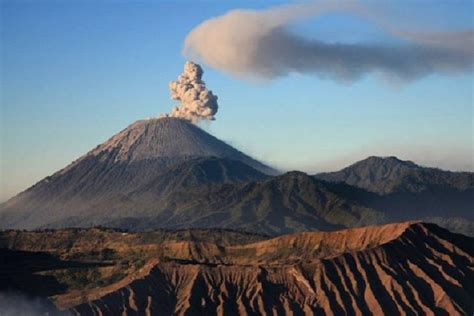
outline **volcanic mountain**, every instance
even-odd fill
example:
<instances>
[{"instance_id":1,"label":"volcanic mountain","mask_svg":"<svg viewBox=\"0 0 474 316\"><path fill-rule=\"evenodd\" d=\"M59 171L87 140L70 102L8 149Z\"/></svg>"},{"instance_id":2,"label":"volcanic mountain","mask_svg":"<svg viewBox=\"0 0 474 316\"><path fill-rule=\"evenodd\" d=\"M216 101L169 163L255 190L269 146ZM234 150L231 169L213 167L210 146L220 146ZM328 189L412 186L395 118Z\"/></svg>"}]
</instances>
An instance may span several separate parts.
<instances>
[{"instance_id":1,"label":"volcanic mountain","mask_svg":"<svg viewBox=\"0 0 474 316\"><path fill-rule=\"evenodd\" d=\"M381 194L388 194L402 192L412 192L417 193L438 188L450 188L462 191L467 190L472 190L474 187L474 173L470 172L454 172L446 171L435 168L428 168L420 166L410 161L405 161L401 160L396 157L380 157L372 156L336 172L322 173L315 175L317 178L334 182L343 182L373 192Z\"/></svg>"},{"instance_id":2,"label":"volcanic mountain","mask_svg":"<svg viewBox=\"0 0 474 316\"><path fill-rule=\"evenodd\" d=\"M56 173L44 179L27 190L3 204L0 208L0 227L11 227L34 228L69 217L79 217L98 205L107 205L107 201L126 200L126 195L144 186L160 181L162 175L169 177L172 172L169 168L193 159L194 165L178 172L188 172L187 176L195 176L195 181L238 181L261 178L265 174L276 174L275 170L255 160L214 137L187 121L175 118L161 118L137 121L88 153ZM214 160L208 162L196 161L197 158L209 158ZM220 162L212 157L221 158ZM179 179L184 182L192 180ZM200 177L198 173L205 174Z\"/></svg>"},{"instance_id":3,"label":"volcanic mountain","mask_svg":"<svg viewBox=\"0 0 474 316\"><path fill-rule=\"evenodd\" d=\"M372 156L336 172L323 173L315 175L316 178L333 183L332 189L340 195L355 200L363 206L381 211L389 221L420 220L436 223L451 230L474 236L474 172L454 172L420 166L410 161L404 161L394 157L378 157Z\"/></svg>"},{"instance_id":4,"label":"volcanic mountain","mask_svg":"<svg viewBox=\"0 0 474 316\"><path fill-rule=\"evenodd\" d=\"M273 177L274 170L240 152L188 122L174 118L162 118L136 122L70 165L0 206L0 228L47 228L105 226L135 230L201 228L229 228L275 235L308 230L328 230L410 220L423 220L437 223L450 229L474 236L474 214L473 203L474 189L472 173L457 173L421 167L413 163L395 158L370 157L338 172L312 176L296 171Z\"/></svg>"},{"instance_id":5,"label":"volcanic mountain","mask_svg":"<svg viewBox=\"0 0 474 316\"><path fill-rule=\"evenodd\" d=\"M471 315L474 311L474 239L449 232L433 224L408 222L327 232L304 232L272 238L223 230L201 230L157 231L141 233L99 229L77 229L38 231L0 231L0 256L17 260L0 260L0 290L14 290L51 299L60 310L69 310L78 315L298 315L318 314L325 315Z\"/></svg>"}]
</instances>

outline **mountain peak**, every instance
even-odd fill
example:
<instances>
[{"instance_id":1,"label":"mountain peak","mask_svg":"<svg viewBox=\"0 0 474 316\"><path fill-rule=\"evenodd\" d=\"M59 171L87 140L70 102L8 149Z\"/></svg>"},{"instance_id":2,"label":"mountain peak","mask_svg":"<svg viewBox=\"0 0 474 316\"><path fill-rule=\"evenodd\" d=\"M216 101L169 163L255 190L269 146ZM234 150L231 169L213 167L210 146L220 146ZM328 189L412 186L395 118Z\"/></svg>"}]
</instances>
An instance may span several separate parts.
<instances>
[{"instance_id":1,"label":"mountain peak","mask_svg":"<svg viewBox=\"0 0 474 316\"><path fill-rule=\"evenodd\" d=\"M353 167L367 165L375 167L382 166L394 168L395 167L419 168L421 167L411 161L402 160L395 156L370 156L365 159L361 160L346 168L345 169Z\"/></svg>"},{"instance_id":2,"label":"mountain peak","mask_svg":"<svg viewBox=\"0 0 474 316\"><path fill-rule=\"evenodd\" d=\"M337 182L344 182L372 192L384 194L399 192L420 192L426 190L430 187L444 187L449 186L464 190L472 187L472 174L466 173L456 173L433 168L428 168L420 166L411 161L405 161L393 156L385 157L371 156L347 167L335 172L323 173L317 174L316 177L326 181Z\"/></svg>"},{"instance_id":3,"label":"mountain peak","mask_svg":"<svg viewBox=\"0 0 474 316\"><path fill-rule=\"evenodd\" d=\"M401 183L403 178L407 175L415 171L424 169L410 161L404 161L394 156L383 157L375 156L371 156L366 158L336 172L324 173L316 175L316 177L326 181L337 182L344 182L373 192L382 193L386 193L393 192Z\"/></svg>"},{"instance_id":4,"label":"mountain peak","mask_svg":"<svg viewBox=\"0 0 474 316\"><path fill-rule=\"evenodd\" d=\"M178 118L164 117L136 121L106 141L95 148L66 168L67 171L82 160L93 157L104 161L116 163L133 163L147 160L166 159L175 159L179 160L198 157L220 157L240 161L264 173L275 174L275 170L248 156L203 130L197 126L185 120Z\"/></svg>"},{"instance_id":5,"label":"mountain peak","mask_svg":"<svg viewBox=\"0 0 474 316\"><path fill-rule=\"evenodd\" d=\"M104 143L98 146L87 154L97 156L105 153L114 154L114 161L135 161L165 157L190 156L213 156L215 151L216 139L202 130L198 127L182 119L163 117L136 121Z\"/></svg>"},{"instance_id":6,"label":"mountain peak","mask_svg":"<svg viewBox=\"0 0 474 316\"><path fill-rule=\"evenodd\" d=\"M423 168L410 161L405 161L393 156L384 157L376 156L370 156L367 158L357 162L335 173L321 174L322 178L325 180L330 180L343 181L352 184L359 183L361 188L371 188L375 182L378 189L390 182L394 179L398 179L403 176L413 171L421 169ZM327 179L325 178L327 175L332 175ZM338 179L328 179L333 177Z\"/></svg>"}]
</instances>

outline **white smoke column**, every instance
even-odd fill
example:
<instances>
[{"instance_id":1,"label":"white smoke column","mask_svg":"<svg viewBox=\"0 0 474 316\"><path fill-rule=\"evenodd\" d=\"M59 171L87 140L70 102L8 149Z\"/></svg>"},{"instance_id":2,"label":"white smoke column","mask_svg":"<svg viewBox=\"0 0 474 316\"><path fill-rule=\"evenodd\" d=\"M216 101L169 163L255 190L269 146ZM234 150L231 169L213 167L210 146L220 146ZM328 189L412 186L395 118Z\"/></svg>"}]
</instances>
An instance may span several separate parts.
<instances>
[{"instance_id":1,"label":"white smoke column","mask_svg":"<svg viewBox=\"0 0 474 316\"><path fill-rule=\"evenodd\" d=\"M180 105L172 109L171 113L166 116L184 119L195 123L201 120L214 120L214 117L218 109L217 97L211 91L206 88L204 81L201 80L203 73L202 68L197 64L190 61L187 61L184 66L184 70L177 80L169 83L171 98L181 102Z\"/></svg>"}]
</instances>

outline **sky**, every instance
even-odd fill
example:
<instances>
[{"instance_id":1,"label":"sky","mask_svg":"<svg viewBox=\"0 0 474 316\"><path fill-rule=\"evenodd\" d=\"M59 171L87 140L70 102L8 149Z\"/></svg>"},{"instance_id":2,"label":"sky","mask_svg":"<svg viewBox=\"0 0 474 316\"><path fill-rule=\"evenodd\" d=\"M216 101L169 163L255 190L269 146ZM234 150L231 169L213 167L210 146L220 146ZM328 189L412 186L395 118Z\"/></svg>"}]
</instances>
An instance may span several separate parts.
<instances>
[{"instance_id":1,"label":"sky","mask_svg":"<svg viewBox=\"0 0 474 316\"><path fill-rule=\"evenodd\" d=\"M290 3L279 1L5 1L1 2L1 25L0 202L5 200L65 166L135 121L168 112L177 102L170 99L168 84L182 72L184 62L183 47L185 38L200 23L234 9L263 9ZM370 155L395 156L427 166L434 166L450 170L473 170L473 71L454 73L434 73L409 81L395 81L370 73L350 82L328 79L309 73L296 72L274 78L244 78L203 63L203 81L218 96L219 108L215 121L199 123L203 129L254 157L283 170L300 170L310 173L337 170ZM425 30L461 31L473 29L474 4L470 1L403 1L365 2L368 7L377 7L387 13L381 17L393 25ZM334 43L376 43L393 41L393 36L374 22L349 13L329 13L294 22L291 31L308 38Z\"/></svg>"}]
</instances>

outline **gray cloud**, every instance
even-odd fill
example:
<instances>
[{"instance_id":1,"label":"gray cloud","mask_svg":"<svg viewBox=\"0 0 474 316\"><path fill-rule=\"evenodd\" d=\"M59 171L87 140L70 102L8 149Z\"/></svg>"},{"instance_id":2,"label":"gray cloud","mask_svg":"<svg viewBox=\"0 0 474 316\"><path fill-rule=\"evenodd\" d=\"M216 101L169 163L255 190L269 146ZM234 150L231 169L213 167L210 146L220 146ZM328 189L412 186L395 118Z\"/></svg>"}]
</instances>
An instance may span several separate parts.
<instances>
[{"instance_id":1,"label":"gray cloud","mask_svg":"<svg viewBox=\"0 0 474 316\"><path fill-rule=\"evenodd\" d=\"M331 11L341 11L350 12L370 19L382 27L383 23L378 23L379 17L373 17L369 11L358 6L337 2L333 4L302 4L273 8L261 11L247 10L233 10L222 16L204 21L189 33L185 40L183 51L185 55L202 61L214 68L239 76L250 76L268 78L283 76L293 72L314 74L320 77L346 81L355 80L368 73L378 73L390 78L401 80L415 79L433 73L448 73L469 71L473 63L473 31L427 33L400 31L386 25L383 26L388 32L402 39L403 44L331 43L305 38L289 31L288 26L301 19Z\"/></svg>"}]
</instances>

